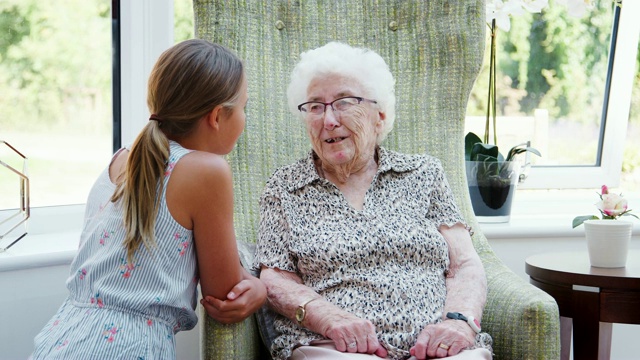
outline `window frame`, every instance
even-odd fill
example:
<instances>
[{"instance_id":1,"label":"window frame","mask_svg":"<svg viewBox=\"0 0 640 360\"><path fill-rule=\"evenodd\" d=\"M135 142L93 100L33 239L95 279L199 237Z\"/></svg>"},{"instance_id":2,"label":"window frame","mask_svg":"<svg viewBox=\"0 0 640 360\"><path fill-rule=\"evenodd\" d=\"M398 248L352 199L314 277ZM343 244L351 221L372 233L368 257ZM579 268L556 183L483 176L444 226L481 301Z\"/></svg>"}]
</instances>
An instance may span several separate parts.
<instances>
[{"instance_id":1,"label":"window frame","mask_svg":"<svg viewBox=\"0 0 640 360\"><path fill-rule=\"evenodd\" d=\"M174 9L173 0L142 0L130 1L112 0L112 23L119 25L120 42L119 80L114 78L114 85L113 94L119 94L121 120L119 128L114 125L113 138L114 147L118 142L124 146L131 145L139 132L148 120L149 112L146 103L146 85L149 74L156 60L163 51L173 45L174 39L173 35ZM31 216L28 222L28 234L33 235L70 231L81 228L85 204L61 204L31 208ZM16 210L10 209L0 209L1 219ZM117 49L112 49L114 63L118 52ZM114 116L119 111L114 108ZM114 97L114 104L118 102ZM113 13L114 8L118 14Z\"/></svg>"},{"instance_id":2,"label":"window frame","mask_svg":"<svg viewBox=\"0 0 640 360\"><path fill-rule=\"evenodd\" d=\"M150 115L146 104L147 80L154 64L162 52L174 44L174 9L173 0L145 0L127 1L113 0L112 3L119 3L120 15L120 110L121 118L119 135L114 130L114 137L120 136L122 147L132 144L140 130L144 127Z\"/></svg>"},{"instance_id":3,"label":"window frame","mask_svg":"<svg viewBox=\"0 0 640 360\"><path fill-rule=\"evenodd\" d=\"M598 188L605 183L613 187L619 183L626 130L629 113L633 77L628 75L634 73L636 55L640 33L640 22L634 21L631 15L640 13L640 1L625 1L621 13L616 47L617 51L612 79L609 105L607 109L607 122L604 132L603 154L600 166L588 167L533 168L527 180L520 188L539 189ZM166 26L173 23L173 0L144 0L128 1L112 0L120 8L121 63L120 82L121 90L120 94L122 119L120 131L112 136L119 136L123 145L131 144L140 130L147 123L148 111L146 104L146 79L159 54L174 43L173 26ZM28 224L29 236L62 233L66 236L74 236L82 227L85 204L34 207ZM523 214L526 218L532 213L539 214L534 208L544 194L537 193L534 201L520 202L523 209L530 209ZM576 198L568 198L556 203L561 207L573 204ZM560 193L552 192L548 196L557 201ZM9 214L12 210L0 210L0 217Z\"/></svg>"},{"instance_id":4,"label":"window frame","mask_svg":"<svg viewBox=\"0 0 640 360\"><path fill-rule=\"evenodd\" d=\"M617 187L620 182L626 132L629 117L633 77L628 75L634 73L640 32L640 23L632 15L640 13L640 1L631 1L627 0L621 5L615 44L615 53L611 72L609 93L603 120L604 124L599 164L591 166L535 166L531 169L526 181L518 186L523 189L560 189L583 188L599 188L603 183L611 187Z\"/></svg>"},{"instance_id":5,"label":"window frame","mask_svg":"<svg viewBox=\"0 0 640 360\"><path fill-rule=\"evenodd\" d=\"M584 167L577 166L539 167L532 168L526 181L519 187L523 189L545 189L596 188L605 183L613 187L619 185L626 130L628 120L633 82L633 77L624 75L634 73L640 30L640 23L633 18L633 14L640 13L640 1L625 1L621 10L610 91L600 165ZM114 128L114 144L118 135L123 146L131 144L148 119L149 114L146 104L146 80L158 56L174 43L173 26L167 26L173 23L174 9L173 0L144 0L128 1L112 0L112 7L119 8L120 60L120 79L113 84L119 83L119 92L121 121L119 130ZM73 205L44 206L48 212L75 206Z\"/></svg>"},{"instance_id":6,"label":"window frame","mask_svg":"<svg viewBox=\"0 0 640 360\"><path fill-rule=\"evenodd\" d=\"M601 151L600 163L592 166L535 166L530 170L527 180L518 186L523 189L550 189L599 188L603 183L613 187L618 186L620 181L626 131L628 122L633 84L633 77L627 75L634 73L640 33L640 23L632 15L640 13L640 1L626 1L621 5L615 48L615 57L613 62L608 100L606 105ZM120 11L120 79L114 79L114 84L119 84L120 121L119 129L114 129L114 145L120 137L120 144L125 146L131 144L148 119L149 114L146 103L146 85L148 76L159 55L174 43L173 23L174 19L174 0L147 0L127 1L113 0L113 7L117 6Z\"/></svg>"}]
</instances>

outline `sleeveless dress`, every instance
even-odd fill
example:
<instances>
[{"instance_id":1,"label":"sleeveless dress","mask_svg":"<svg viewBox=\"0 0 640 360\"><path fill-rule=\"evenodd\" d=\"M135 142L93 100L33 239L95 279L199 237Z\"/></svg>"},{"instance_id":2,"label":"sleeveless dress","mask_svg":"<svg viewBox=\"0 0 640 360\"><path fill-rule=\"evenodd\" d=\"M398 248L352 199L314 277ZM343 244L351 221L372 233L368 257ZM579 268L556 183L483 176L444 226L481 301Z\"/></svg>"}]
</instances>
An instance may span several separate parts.
<instances>
[{"instance_id":1,"label":"sleeveless dress","mask_svg":"<svg viewBox=\"0 0 640 360\"><path fill-rule=\"evenodd\" d=\"M32 359L175 359L175 332L193 329L197 322L195 311L197 296L197 264L192 231L184 228L173 219L166 205L166 186L176 163L190 151L171 141L169 159L166 168L163 191L159 195L159 209L155 225L155 246L148 250L141 244L134 254L133 262L127 262L127 253L122 243L124 238L123 212L120 204L109 201L116 187L109 178L108 166L99 176L88 197L83 228L78 252L71 265L70 275L66 283L70 294L57 312L34 339L35 348Z\"/></svg>"}]
</instances>

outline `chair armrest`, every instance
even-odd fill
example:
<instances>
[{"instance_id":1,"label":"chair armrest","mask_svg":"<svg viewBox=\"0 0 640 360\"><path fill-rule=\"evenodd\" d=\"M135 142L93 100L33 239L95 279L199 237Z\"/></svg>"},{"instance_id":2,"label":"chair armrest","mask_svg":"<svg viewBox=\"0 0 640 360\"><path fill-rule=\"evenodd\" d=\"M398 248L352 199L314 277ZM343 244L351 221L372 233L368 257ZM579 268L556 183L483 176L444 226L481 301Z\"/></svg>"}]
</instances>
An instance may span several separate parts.
<instances>
[{"instance_id":1,"label":"chair armrest","mask_svg":"<svg viewBox=\"0 0 640 360\"><path fill-rule=\"evenodd\" d=\"M199 317L201 320L201 351L200 358L206 360L216 360L239 359L247 360L258 359L269 359L270 357L268 352L264 347L261 339L255 314L238 323L232 324L222 324L210 317L202 306L199 306L200 310ZM238 246L239 256L242 264L246 269L250 269L252 263L255 250L255 244L238 241ZM256 273L249 270L255 277Z\"/></svg>"},{"instance_id":2,"label":"chair armrest","mask_svg":"<svg viewBox=\"0 0 640 360\"><path fill-rule=\"evenodd\" d=\"M484 252L481 256L487 276L488 288L488 297L483 316L483 330L489 333L493 339L494 359L560 359L560 331L559 312L557 304L551 296L522 279L502 263L500 259L492 252Z\"/></svg>"},{"instance_id":3,"label":"chair armrest","mask_svg":"<svg viewBox=\"0 0 640 360\"><path fill-rule=\"evenodd\" d=\"M255 317L251 316L241 322L227 325L220 323L208 316L203 307L198 307L202 310L200 311L201 327L201 351L200 358L206 360L248 359L262 359L265 351L262 345Z\"/></svg>"}]
</instances>

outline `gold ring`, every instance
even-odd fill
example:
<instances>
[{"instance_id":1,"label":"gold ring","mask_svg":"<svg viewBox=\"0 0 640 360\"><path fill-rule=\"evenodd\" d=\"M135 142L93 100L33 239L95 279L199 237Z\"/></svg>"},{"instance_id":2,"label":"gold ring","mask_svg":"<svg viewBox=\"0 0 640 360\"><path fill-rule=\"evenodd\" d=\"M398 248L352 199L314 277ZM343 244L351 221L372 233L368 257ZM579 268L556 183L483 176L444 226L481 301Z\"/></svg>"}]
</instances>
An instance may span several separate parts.
<instances>
[{"instance_id":1,"label":"gold ring","mask_svg":"<svg viewBox=\"0 0 640 360\"><path fill-rule=\"evenodd\" d=\"M443 343L440 343L439 346L439 348L441 348L445 350L449 350L450 346L447 345Z\"/></svg>"}]
</instances>

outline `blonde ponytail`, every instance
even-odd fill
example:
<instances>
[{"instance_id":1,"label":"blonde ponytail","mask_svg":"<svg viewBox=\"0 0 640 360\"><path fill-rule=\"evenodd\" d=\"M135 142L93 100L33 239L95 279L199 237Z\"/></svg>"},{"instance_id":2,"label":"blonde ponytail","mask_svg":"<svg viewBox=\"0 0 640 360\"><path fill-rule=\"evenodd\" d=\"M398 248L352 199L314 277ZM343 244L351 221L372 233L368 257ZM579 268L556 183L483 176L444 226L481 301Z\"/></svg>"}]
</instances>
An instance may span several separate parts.
<instances>
[{"instance_id":1,"label":"blonde ponytail","mask_svg":"<svg viewBox=\"0 0 640 360\"><path fill-rule=\"evenodd\" d=\"M164 174L169 155L169 146L168 139L159 128L159 123L155 121L150 121L136 138L130 150L123 181L119 182L110 201L116 202L121 199L124 215L125 237L123 244L127 251L127 262L133 262L133 254L142 242L149 251L155 244L153 236L159 200L158 195L162 193L164 181Z\"/></svg>"}]
</instances>

